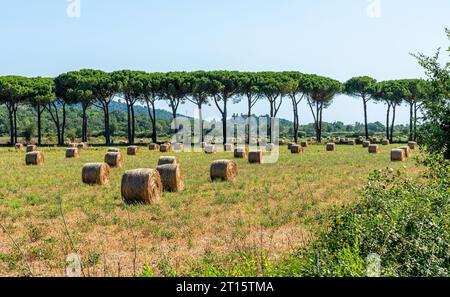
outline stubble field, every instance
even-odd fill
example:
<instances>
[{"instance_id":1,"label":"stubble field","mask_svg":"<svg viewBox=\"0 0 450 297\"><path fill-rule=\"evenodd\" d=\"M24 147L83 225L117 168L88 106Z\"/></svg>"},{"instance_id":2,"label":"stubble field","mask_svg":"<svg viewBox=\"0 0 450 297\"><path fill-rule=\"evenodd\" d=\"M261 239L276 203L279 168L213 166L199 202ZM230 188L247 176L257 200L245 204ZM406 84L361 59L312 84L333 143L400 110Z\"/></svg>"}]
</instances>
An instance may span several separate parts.
<instances>
[{"instance_id":1,"label":"stubble field","mask_svg":"<svg viewBox=\"0 0 450 297\"><path fill-rule=\"evenodd\" d=\"M232 153L223 152L212 155L201 153L161 153L141 147L138 156L126 156L126 147L121 148L126 163L122 169L111 169L111 180L108 186L91 186L81 183L81 169L85 162L102 162L107 147L94 147L81 151L81 158L65 159L65 148L45 147L39 149L45 154L45 165L37 167L24 165L25 153L9 148L0 148L0 224L0 275L65 276L65 255L75 252L81 256L84 276L123 276L140 274L168 276L179 275L241 274L233 271L233 266L242 263L257 266L252 259L264 259L273 262L280 260L285 254L308 244L326 225L325 213L331 206L351 203L359 199L358 189L365 185L368 174L374 170L389 167L396 169L406 167L408 174L415 175L421 170L410 158L405 162L390 162L389 153L397 145L382 146L380 154L371 154L361 146L338 145L336 152L326 152L324 144L308 146L304 155L292 155L284 145L280 147L280 158L276 164L250 164L244 159L236 159L239 175L235 182L210 182L209 165L215 159L233 159ZM164 193L160 205L125 205L120 194L120 180L125 170L137 168L155 168L159 157L164 155L175 155L179 157L185 180L185 190L178 193ZM256 267L243 274L261 275L265 273Z\"/></svg>"}]
</instances>

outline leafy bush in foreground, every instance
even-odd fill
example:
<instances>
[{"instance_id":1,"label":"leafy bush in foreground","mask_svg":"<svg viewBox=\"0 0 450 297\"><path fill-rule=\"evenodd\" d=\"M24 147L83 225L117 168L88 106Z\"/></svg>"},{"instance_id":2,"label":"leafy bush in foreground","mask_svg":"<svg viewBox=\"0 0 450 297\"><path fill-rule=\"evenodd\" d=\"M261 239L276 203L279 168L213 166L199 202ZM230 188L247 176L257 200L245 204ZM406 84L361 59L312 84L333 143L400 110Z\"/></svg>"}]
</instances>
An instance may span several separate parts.
<instances>
[{"instance_id":1,"label":"leafy bush in foreground","mask_svg":"<svg viewBox=\"0 0 450 297\"><path fill-rule=\"evenodd\" d=\"M450 271L449 233L450 229L449 189L450 171L450 162L437 155L429 155L418 161L429 169L421 178L415 179L410 178L400 171L395 172L389 169L376 171L370 175L367 186L363 189L363 199L355 205L333 211L330 231L324 233L313 246L313 251L302 250L281 265L279 274L283 275L356 276L366 276L366 257L373 253L379 254L381 261L381 274L387 276L448 276Z\"/></svg>"}]
</instances>

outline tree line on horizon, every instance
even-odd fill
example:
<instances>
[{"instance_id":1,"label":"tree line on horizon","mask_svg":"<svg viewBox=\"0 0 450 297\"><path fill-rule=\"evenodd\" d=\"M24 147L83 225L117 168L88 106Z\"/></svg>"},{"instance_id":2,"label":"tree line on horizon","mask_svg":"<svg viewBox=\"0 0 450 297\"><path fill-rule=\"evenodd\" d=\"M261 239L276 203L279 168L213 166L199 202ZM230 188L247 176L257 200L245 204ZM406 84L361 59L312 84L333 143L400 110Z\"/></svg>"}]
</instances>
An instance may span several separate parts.
<instances>
[{"instance_id":1,"label":"tree line on horizon","mask_svg":"<svg viewBox=\"0 0 450 297\"><path fill-rule=\"evenodd\" d=\"M157 142L157 123L155 103L159 100L165 101L170 108L175 124L174 134L178 131L177 118L179 105L189 101L198 107L201 136L200 142L204 140L202 109L206 104L214 104L222 116L223 143L227 142L227 130L228 106L242 101L246 103L247 117L251 117L254 105L261 100L267 103L269 118L276 118L282 104L287 100L291 102L293 114L293 138L296 143L299 137L299 105L302 100L306 101L314 120L315 135L318 141L322 140L323 122L323 110L331 105L335 96L339 94L346 94L360 99L363 107L365 138L369 138L367 103L371 100L387 105L385 125L386 138L392 141L397 107L405 103L409 106L409 140L415 140L418 119L417 114L433 92L432 86L427 80L417 79L389 80L380 82L368 76L354 77L343 83L328 77L291 71L281 72L196 71L190 72L147 73L141 71L123 70L109 73L100 70L84 69L65 73L54 78L11 76L0 76L0 104L5 105L8 112L10 144L15 144L18 138L17 123L17 108L22 105L31 107L37 115L37 132L38 144L42 144L42 114L48 112L55 128L59 145L64 145L67 122L67 107L75 105L81 106L81 141L88 141L88 110L92 107L96 107L103 111L104 136L106 145L111 145L110 107L115 97L125 101L127 108L127 137L130 144L135 143L136 131L136 120L135 107L138 102L146 107L151 127L151 137L153 142ZM269 123L269 139L271 124Z\"/></svg>"}]
</instances>

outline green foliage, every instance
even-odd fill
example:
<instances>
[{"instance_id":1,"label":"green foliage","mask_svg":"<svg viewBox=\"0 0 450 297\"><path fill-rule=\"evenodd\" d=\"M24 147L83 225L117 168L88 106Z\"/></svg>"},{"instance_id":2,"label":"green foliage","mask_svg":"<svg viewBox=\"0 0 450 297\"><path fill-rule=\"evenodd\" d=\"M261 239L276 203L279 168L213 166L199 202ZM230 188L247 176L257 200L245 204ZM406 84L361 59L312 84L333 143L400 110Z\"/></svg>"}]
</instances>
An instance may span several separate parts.
<instances>
[{"instance_id":1,"label":"green foliage","mask_svg":"<svg viewBox=\"0 0 450 297\"><path fill-rule=\"evenodd\" d=\"M331 222L330 231L324 232L318 241L313 244L313 250L301 250L279 267L287 273L293 273L294 266L300 275L343 276L366 276L366 257L371 253L379 254L381 261L381 274L388 276L448 276L450 272L450 254L449 250L450 234L450 224L448 219L450 215L449 187L450 175L450 162L437 154L424 156L419 162L429 169L420 179L409 178L402 172L389 169L375 171L370 176L367 185L362 192L363 199L355 205L334 210L330 214ZM317 252L319 256L318 267L315 260Z\"/></svg>"},{"instance_id":2,"label":"green foliage","mask_svg":"<svg viewBox=\"0 0 450 297\"><path fill-rule=\"evenodd\" d=\"M427 89L428 97L424 102L424 122L418 133L418 141L420 144L427 145L429 150L436 152L444 151L444 154L447 159L450 159L450 61L443 67L439 62L440 51L438 51L433 57L429 57L422 54L414 55L418 60L420 65L424 68L429 79L430 88ZM450 31L446 29L447 35L450 41ZM450 48L446 51L450 52Z\"/></svg>"},{"instance_id":3,"label":"green foliage","mask_svg":"<svg viewBox=\"0 0 450 297\"><path fill-rule=\"evenodd\" d=\"M378 82L374 79L370 77L366 76L361 76L363 77L354 77L347 81L344 85L345 89L345 93L346 93L351 96L354 96L361 97L364 99L369 99L375 90L376 82Z\"/></svg>"}]
</instances>

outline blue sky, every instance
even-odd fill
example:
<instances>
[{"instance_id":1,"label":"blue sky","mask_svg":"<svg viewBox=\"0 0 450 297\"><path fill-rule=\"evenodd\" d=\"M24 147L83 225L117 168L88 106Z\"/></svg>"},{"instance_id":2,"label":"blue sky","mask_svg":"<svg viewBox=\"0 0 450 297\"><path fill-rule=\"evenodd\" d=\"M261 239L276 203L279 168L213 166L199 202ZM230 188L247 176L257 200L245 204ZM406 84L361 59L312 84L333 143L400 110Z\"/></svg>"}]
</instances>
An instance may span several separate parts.
<instances>
[{"instance_id":1,"label":"blue sky","mask_svg":"<svg viewBox=\"0 0 450 297\"><path fill-rule=\"evenodd\" d=\"M69 18L66 12L68 0L0 0L0 75L55 76L63 72L85 68L96 68L108 71L127 69L154 71L226 69L248 71L270 71L293 70L330 76L343 82L352 76L369 75L379 80L418 77L423 76L423 71L408 53L419 51L432 55L439 46L446 48L448 44L443 27L450 27L450 0L380 0L380 17L370 17L366 11L370 3L378 0L274 0L270 1L256 0L81 0L81 13L79 18ZM362 122L362 104L356 99L340 95L324 114L324 121ZM385 105L370 105L369 121L384 121ZM312 118L306 104L301 104L301 123L311 122ZM280 117L293 118L290 103L287 99L280 112ZM399 109L398 122L406 123L408 119L407 107ZM259 102L255 109L255 113L267 113L267 102ZM218 117L217 110L212 106L206 109L207 117ZM192 106L188 104L179 107L182 113L193 114ZM245 104L232 106L230 112L244 112Z\"/></svg>"}]
</instances>

